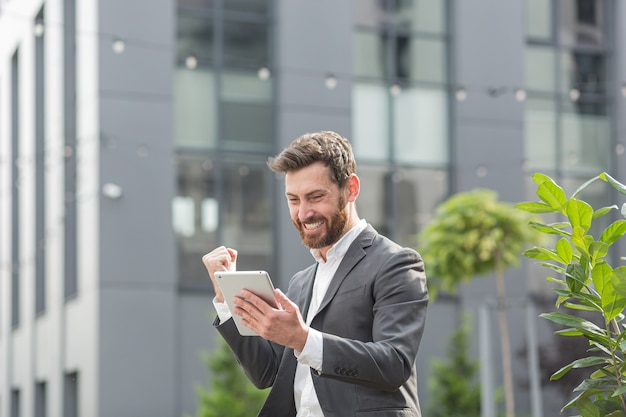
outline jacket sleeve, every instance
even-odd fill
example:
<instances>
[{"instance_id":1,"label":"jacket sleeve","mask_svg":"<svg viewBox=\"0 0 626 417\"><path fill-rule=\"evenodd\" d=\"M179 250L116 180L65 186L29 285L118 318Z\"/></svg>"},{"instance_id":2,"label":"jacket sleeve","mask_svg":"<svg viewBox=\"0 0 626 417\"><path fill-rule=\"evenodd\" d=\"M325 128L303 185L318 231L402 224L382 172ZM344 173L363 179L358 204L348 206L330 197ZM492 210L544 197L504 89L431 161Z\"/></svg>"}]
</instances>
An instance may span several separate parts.
<instances>
[{"instance_id":1,"label":"jacket sleeve","mask_svg":"<svg viewBox=\"0 0 626 417\"><path fill-rule=\"evenodd\" d=\"M284 347L268 341L258 336L241 336L236 327L232 318L223 323L219 323L219 318L217 318L214 324L231 349L238 362L242 367L248 378L257 388L264 389L272 386L275 380L283 353Z\"/></svg>"},{"instance_id":2,"label":"jacket sleeve","mask_svg":"<svg viewBox=\"0 0 626 417\"><path fill-rule=\"evenodd\" d=\"M400 388L412 374L420 341L424 330L428 300L428 295L423 261L416 251L405 248L377 256L351 271L352 275L357 274L367 288L360 297L334 301L338 309L331 313L335 320L346 321L346 325L355 327L354 334L350 327L337 328L335 332L331 331L323 333L323 364L321 373L314 372L315 375L391 392ZM358 307L351 311L356 314L340 316L339 312L346 308L343 304L351 303ZM363 297L368 304L367 311L362 301Z\"/></svg>"}]
</instances>

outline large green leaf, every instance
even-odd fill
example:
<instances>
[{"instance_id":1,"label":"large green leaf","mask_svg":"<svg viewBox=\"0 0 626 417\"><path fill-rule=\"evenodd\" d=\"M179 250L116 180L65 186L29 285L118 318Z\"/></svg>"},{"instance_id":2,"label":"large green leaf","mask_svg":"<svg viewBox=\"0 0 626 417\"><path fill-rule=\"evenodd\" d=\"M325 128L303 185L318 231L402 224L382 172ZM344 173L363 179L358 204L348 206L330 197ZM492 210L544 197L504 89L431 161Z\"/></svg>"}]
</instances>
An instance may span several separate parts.
<instances>
[{"instance_id":1,"label":"large green leaf","mask_svg":"<svg viewBox=\"0 0 626 417\"><path fill-rule=\"evenodd\" d=\"M540 260L550 260L559 262L563 263L560 256L554 251L541 247L534 247L528 249L523 252L523 255L530 258Z\"/></svg>"},{"instance_id":2,"label":"large green leaf","mask_svg":"<svg viewBox=\"0 0 626 417\"><path fill-rule=\"evenodd\" d=\"M613 275L611 278L611 282L615 292L622 297L626 297L626 266L620 266L613 269Z\"/></svg>"},{"instance_id":3,"label":"large green leaf","mask_svg":"<svg viewBox=\"0 0 626 417\"><path fill-rule=\"evenodd\" d=\"M619 182L613 178L608 174L608 173L604 172L599 175L600 178L608 183L616 190L622 194L626 194L626 186Z\"/></svg>"},{"instance_id":4,"label":"large green leaf","mask_svg":"<svg viewBox=\"0 0 626 417\"><path fill-rule=\"evenodd\" d=\"M552 234L567 237L572 234L567 231L562 229L570 226L569 223L562 222L550 224L544 224L536 222L529 222L529 226L539 232L547 234Z\"/></svg>"},{"instance_id":5,"label":"large green leaf","mask_svg":"<svg viewBox=\"0 0 626 417\"><path fill-rule=\"evenodd\" d=\"M602 417L600 410L587 396L576 401L576 406L577 410L581 413L581 417Z\"/></svg>"},{"instance_id":6,"label":"large green leaf","mask_svg":"<svg viewBox=\"0 0 626 417\"><path fill-rule=\"evenodd\" d=\"M538 202L521 202L523 203L518 203L513 206L520 210L532 213L540 214L541 213L550 213L556 211L549 205L544 203Z\"/></svg>"},{"instance_id":7,"label":"large green leaf","mask_svg":"<svg viewBox=\"0 0 626 417\"><path fill-rule=\"evenodd\" d=\"M626 220L621 219L614 222L607 227L603 232L599 240L609 245L613 244L615 242L623 236L626 232Z\"/></svg>"},{"instance_id":8,"label":"large green leaf","mask_svg":"<svg viewBox=\"0 0 626 417\"><path fill-rule=\"evenodd\" d=\"M566 210L568 218L572 226L575 227L580 226L586 233L591 226L593 215L593 210L591 206L584 201L573 198L568 201Z\"/></svg>"},{"instance_id":9,"label":"large green leaf","mask_svg":"<svg viewBox=\"0 0 626 417\"><path fill-rule=\"evenodd\" d=\"M595 219L603 216L615 209L619 209L617 205L610 205L612 206L603 207L594 211L593 218Z\"/></svg>"},{"instance_id":10,"label":"large green leaf","mask_svg":"<svg viewBox=\"0 0 626 417\"><path fill-rule=\"evenodd\" d=\"M584 368L586 367L602 365L609 363L607 358L595 356L592 356L578 359L563 367L557 371L551 376L550 380L555 380L559 379L568 372L572 369Z\"/></svg>"},{"instance_id":11,"label":"large green leaf","mask_svg":"<svg viewBox=\"0 0 626 417\"><path fill-rule=\"evenodd\" d=\"M568 239L562 238L556 243L556 251L560 259L560 262L564 264L568 264L572 261L572 257L573 253L571 245Z\"/></svg>"},{"instance_id":12,"label":"large green leaf","mask_svg":"<svg viewBox=\"0 0 626 417\"><path fill-rule=\"evenodd\" d=\"M567 198L562 188L552 181L544 181L538 186L537 193L538 197L556 211L560 213L565 215L566 213Z\"/></svg>"},{"instance_id":13,"label":"large green leaf","mask_svg":"<svg viewBox=\"0 0 626 417\"><path fill-rule=\"evenodd\" d=\"M587 276L584 271L584 268L579 264L569 264L566 269L567 273L566 278L569 288L573 293L578 293L584 286L587 280Z\"/></svg>"},{"instance_id":14,"label":"large green leaf","mask_svg":"<svg viewBox=\"0 0 626 417\"><path fill-rule=\"evenodd\" d=\"M612 282L615 274L612 268L606 262L600 262L592 269L592 277L594 285L601 298L603 313L607 321L613 320L617 315L621 313L626 305L626 298L616 293L614 286Z\"/></svg>"}]
</instances>

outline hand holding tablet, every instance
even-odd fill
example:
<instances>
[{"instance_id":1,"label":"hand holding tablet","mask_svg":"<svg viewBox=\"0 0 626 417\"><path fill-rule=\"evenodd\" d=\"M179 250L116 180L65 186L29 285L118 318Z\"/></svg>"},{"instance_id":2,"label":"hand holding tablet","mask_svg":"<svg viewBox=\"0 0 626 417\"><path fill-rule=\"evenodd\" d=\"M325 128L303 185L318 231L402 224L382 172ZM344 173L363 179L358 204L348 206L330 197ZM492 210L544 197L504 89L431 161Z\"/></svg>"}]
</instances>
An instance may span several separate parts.
<instances>
[{"instance_id":1,"label":"hand holding tablet","mask_svg":"<svg viewBox=\"0 0 626 417\"><path fill-rule=\"evenodd\" d=\"M266 271L215 271L214 274L218 285L224 296L224 300L231 312L234 311L233 297L238 296L243 288L255 294L264 300L273 307L279 306L274 295L274 288L269 275ZM232 315L239 333L243 336L257 336L257 333L252 330L241 323L241 317L235 314Z\"/></svg>"}]
</instances>

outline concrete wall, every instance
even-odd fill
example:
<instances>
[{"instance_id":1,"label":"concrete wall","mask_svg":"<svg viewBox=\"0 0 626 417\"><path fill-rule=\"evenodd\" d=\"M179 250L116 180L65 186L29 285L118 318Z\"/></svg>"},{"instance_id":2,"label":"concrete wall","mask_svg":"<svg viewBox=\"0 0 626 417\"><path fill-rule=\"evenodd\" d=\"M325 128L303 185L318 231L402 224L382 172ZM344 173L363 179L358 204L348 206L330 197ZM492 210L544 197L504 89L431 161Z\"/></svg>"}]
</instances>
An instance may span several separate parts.
<instances>
[{"instance_id":1,"label":"concrete wall","mask_svg":"<svg viewBox=\"0 0 626 417\"><path fill-rule=\"evenodd\" d=\"M173 81L175 4L172 0L144 1L107 1L96 1L97 31L100 35L94 48L97 52L97 83L95 93L98 97L99 138L107 145L100 147L98 187L108 183L119 185L124 191L119 200L102 198L99 208L99 303L98 376L98 416L170 416L179 414L176 384L178 360L177 285L175 240L171 225L171 203L174 193L172 79ZM111 46L117 39L125 41L125 49L119 54Z\"/></svg>"}]
</instances>

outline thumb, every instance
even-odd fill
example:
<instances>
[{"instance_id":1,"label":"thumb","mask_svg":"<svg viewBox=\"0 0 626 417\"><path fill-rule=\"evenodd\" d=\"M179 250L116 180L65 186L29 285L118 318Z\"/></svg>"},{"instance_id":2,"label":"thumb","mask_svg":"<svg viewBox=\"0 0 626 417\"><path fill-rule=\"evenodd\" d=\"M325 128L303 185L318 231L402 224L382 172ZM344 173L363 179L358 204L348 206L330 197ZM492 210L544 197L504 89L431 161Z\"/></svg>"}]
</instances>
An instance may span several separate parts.
<instances>
[{"instance_id":1,"label":"thumb","mask_svg":"<svg viewBox=\"0 0 626 417\"><path fill-rule=\"evenodd\" d=\"M227 250L231 258L231 263L236 263L237 258L238 254L237 250L231 248L227 248Z\"/></svg>"},{"instance_id":2,"label":"thumb","mask_svg":"<svg viewBox=\"0 0 626 417\"><path fill-rule=\"evenodd\" d=\"M291 307L295 305L294 304L280 289L276 288L274 291L275 296L278 303L283 309L287 309L287 307Z\"/></svg>"}]
</instances>

